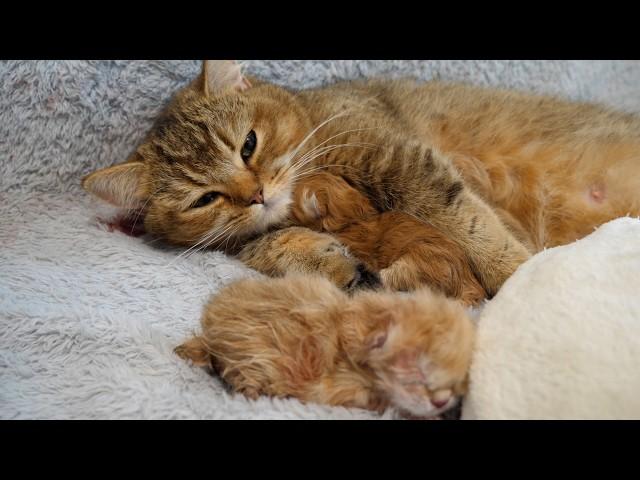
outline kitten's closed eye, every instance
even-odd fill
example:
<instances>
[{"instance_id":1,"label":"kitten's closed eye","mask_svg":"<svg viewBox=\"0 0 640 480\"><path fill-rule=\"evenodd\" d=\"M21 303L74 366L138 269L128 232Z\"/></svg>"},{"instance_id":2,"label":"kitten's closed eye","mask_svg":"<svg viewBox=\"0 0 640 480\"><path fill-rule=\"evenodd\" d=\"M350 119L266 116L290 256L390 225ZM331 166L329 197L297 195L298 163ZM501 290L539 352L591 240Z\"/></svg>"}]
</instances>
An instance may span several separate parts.
<instances>
[{"instance_id":1,"label":"kitten's closed eye","mask_svg":"<svg viewBox=\"0 0 640 480\"><path fill-rule=\"evenodd\" d=\"M255 133L252 129L247 136L244 144L241 150L241 156L244 161L247 162L253 153L256 147L257 143L257 138Z\"/></svg>"},{"instance_id":2,"label":"kitten's closed eye","mask_svg":"<svg viewBox=\"0 0 640 480\"><path fill-rule=\"evenodd\" d=\"M199 198L191 207L192 208L200 208L210 204L211 203L217 199L220 195L220 193L216 192L208 192Z\"/></svg>"}]
</instances>

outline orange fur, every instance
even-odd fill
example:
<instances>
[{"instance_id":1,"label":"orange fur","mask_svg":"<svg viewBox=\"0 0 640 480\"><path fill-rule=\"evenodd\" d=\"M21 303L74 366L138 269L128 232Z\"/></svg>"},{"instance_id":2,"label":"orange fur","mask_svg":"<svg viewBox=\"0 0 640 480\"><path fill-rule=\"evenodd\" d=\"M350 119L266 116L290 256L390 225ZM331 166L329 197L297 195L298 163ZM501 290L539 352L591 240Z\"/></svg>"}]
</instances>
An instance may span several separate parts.
<instances>
[{"instance_id":1,"label":"orange fur","mask_svg":"<svg viewBox=\"0 0 640 480\"><path fill-rule=\"evenodd\" d=\"M463 258L489 297L534 252L581 238L603 223L620 215L640 215L640 118L600 107L530 94L443 83L380 79L344 82L299 92L244 77L233 62L207 61L201 75L176 95L145 140L126 162L91 173L82 181L86 190L125 209L141 212L146 230L176 244L224 249L265 274L281 277L288 272L317 273L348 290L364 278L362 263L343 247L340 237L374 268L379 268L385 282L397 288L441 282L440 288L450 294L465 297L459 286L473 283ZM221 329L219 359L226 379L248 394L287 392L304 399L361 406L390 401L389 391L379 386L386 367L412 365L413 354L404 354L390 363L376 363L375 354L358 357L362 342L338 326L346 313L339 305L358 307L362 316L344 323L366 330L365 316L377 312L405 311L407 298L382 292L349 300L328 284L318 290L330 300L314 302L311 285L277 307L283 292L271 290L269 284L248 284L247 291L223 297L231 323ZM320 168L344 180L361 194L357 199L335 197L336 211L310 221L311 228L320 220L321 232L290 225L291 202L296 185ZM261 289L271 293L249 309L243 295ZM240 155L251 131L258 143L250 159ZM445 305L433 296L425 296L421 309ZM406 353L413 337L399 335L398 349ZM184 350L202 361L197 341ZM323 309L336 298L340 299L331 317ZM419 335L414 337L442 342L442 335ZM350 214L353 220L342 231L337 225ZM400 400L412 398L411 388L401 389ZM289 338L279 325L286 325L299 336ZM214 192L216 199L201 206L198 201ZM447 349L453 352L460 338L453 336ZM357 216L373 209L377 215L366 219ZM318 306L317 310L301 308L304 301ZM355 367L369 369L372 374L356 374ZM208 336L204 333L207 348L218 340ZM347 340L354 338L359 347L352 351ZM305 326L321 329L309 337ZM376 311L374 298L387 303ZM457 271L461 280L446 283ZM279 288L296 288L282 280ZM410 218L428 225L418 228ZM230 307L248 314L238 316ZM420 321L406 324L422 328Z\"/></svg>"},{"instance_id":2,"label":"orange fur","mask_svg":"<svg viewBox=\"0 0 640 480\"><path fill-rule=\"evenodd\" d=\"M426 284L452 297L459 298L467 304L475 304L485 297L484 290L471 270L468 260L461 248L437 229L400 212L378 212L367 198L339 177L324 172L307 176L299 182L295 191L291 216L296 223L318 231L326 231L338 238L355 256L380 273L384 284L394 290L412 290Z\"/></svg>"},{"instance_id":3,"label":"orange fur","mask_svg":"<svg viewBox=\"0 0 640 480\"><path fill-rule=\"evenodd\" d=\"M285 228L291 196L297 180L320 166L346 179L381 211L399 211L431 224L462 248L481 284L490 296L532 252L579 239L604 222L621 215L640 215L640 181L638 155L640 148L640 119L593 105L570 102L537 95L438 82L421 83L410 80L375 80L342 82L316 89L293 91L243 76L234 62L206 61L201 75L179 92L128 162L90 174L83 183L87 190L124 208L143 209L145 229L176 244L209 246L237 253L249 242L259 239L261 247L251 249L258 256L272 251L268 241L259 238L276 228ZM250 161L244 162L239 153L249 131L257 135L257 148ZM309 260L289 257L291 269L298 272L318 263L313 253ZM216 201L202 208L192 208L197 199L212 191L220 193ZM263 190L264 204L255 205L249 200ZM305 142L301 143L312 129L330 119ZM284 261L277 270L288 270Z\"/></svg>"},{"instance_id":4,"label":"orange fur","mask_svg":"<svg viewBox=\"0 0 640 480\"><path fill-rule=\"evenodd\" d=\"M177 353L199 365L210 365L236 390L252 398L263 394L279 397L293 396L303 401L380 410L392 405L414 416L431 417L453 406L466 389L467 374L473 343L473 326L463 307L441 295L423 289L410 294L361 291L350 297L324 278L312 276L291 276L285 278L268 280L246 279L233 283L214 296L205 308L202 320L202 333L177 348Z\"/></svg>"}]
</instances>

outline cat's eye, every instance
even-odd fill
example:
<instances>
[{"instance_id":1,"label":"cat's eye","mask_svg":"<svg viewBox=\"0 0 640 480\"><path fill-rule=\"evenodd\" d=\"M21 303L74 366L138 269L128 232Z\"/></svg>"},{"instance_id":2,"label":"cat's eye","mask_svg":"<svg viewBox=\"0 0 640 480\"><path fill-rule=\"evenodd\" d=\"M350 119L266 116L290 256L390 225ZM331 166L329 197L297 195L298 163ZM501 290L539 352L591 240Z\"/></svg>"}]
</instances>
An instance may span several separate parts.
<instances>
[{"instance_id":1,"label":"cat's eye","mask_svg":"<svg viewBox=\"0 0 640 480\"><path fill-rule=\"evenodd\" d=\"M205 206L211 203L219 197L221 195L217 192L208 192L199 198L191 207L192 208L200 208Z\"/></svg>"},{"instance_id":2,"label":"cat's eye","mask_svg":"<svg viewBox=\"0 0 640 480\"><path fill-rule=\"evenodd\" d=\"M252 129L247 136L244 143L240 153L243 160L247 162L253 153L256 147L257 143L257 138L255 133Z\"/></svg>"}]
</instances>

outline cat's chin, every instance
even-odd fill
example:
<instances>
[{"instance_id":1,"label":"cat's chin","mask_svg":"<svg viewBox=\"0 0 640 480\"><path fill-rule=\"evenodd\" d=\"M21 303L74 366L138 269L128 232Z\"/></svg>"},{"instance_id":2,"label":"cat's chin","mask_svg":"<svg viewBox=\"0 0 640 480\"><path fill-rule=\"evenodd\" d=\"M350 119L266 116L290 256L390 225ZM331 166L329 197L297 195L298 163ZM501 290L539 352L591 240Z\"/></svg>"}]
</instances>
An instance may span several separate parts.
<instances>
[{"instance_id":1,"label":"cat's chin","mask_svg":"<svg viewBox=\"0 0 640 480\"><path fill-rule=\"evenodd\" d=\"M261 233L266 231L271 227L281 224L288 218L290 211L292 200L290 193L283 193L269 198L265 198L264 204L254 206L257 210L256 214L255 227L256 233Z\"/></svg>"}]
</instances>

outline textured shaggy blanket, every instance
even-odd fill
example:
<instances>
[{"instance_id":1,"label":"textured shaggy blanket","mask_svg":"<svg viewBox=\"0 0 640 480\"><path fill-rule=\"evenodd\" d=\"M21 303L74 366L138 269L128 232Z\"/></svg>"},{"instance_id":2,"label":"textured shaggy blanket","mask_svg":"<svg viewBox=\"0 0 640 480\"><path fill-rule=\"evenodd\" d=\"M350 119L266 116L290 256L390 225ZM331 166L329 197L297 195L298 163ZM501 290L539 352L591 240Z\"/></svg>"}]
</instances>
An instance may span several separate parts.
<instances>
[{"instance_id":1,"label":"textured shaggy blanket","mask_svg":"<svg viewBox=\"0 0 640 480\"><path fill-rule=\"evenodd\" d=\"M89 199L79 188L80 177L90 171L122 160L131 152L173 91L198 74L199 61L8 61L0 63L0 320L0 418L381 418L365 411L302 404L294 400L261 399L253 403L226 391L218 380L174 357L171 349L198 326L202 303L225 282L252 273L234 260L212 251L174 262L178 250L108 231L97 224ZM437 78L538 91L575 99L598 101L630 111L640 111L640 66L637 62L527 61L250 61L245 66L251 73L288 86L309 87L339 79L378 75L412 75L424 79ZM475 398L490 402L499 401L491 393L478 391ZM515 415L517 411L492 411L488 415ZM487 310L508 294L507 290L489 304ZM480 417L488 411L475 408Z\"/></svg>"},{"instance_id":2,"label":"textured shaggy blanket","mask_svg":"<svg viewBox=\"0 0 640 480\"><path fill-rule=\"evenodd\" d=\"M640 220L633 218L620 218L607 223L588 236L571 244L543 251L521 266L483 310L478 320L478 332L470 376L470 391L464 402L463 419L640 419Z\"/></svg>"}]
</instances>

